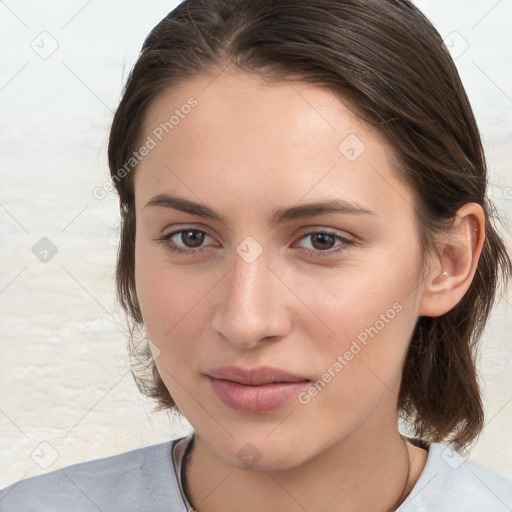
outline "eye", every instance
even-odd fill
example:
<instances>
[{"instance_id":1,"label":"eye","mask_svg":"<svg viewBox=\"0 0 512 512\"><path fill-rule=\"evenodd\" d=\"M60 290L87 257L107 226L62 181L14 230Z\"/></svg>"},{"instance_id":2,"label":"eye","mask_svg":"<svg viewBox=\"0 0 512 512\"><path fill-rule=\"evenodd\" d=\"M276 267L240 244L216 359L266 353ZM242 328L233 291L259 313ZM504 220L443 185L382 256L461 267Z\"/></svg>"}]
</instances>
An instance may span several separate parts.
<instances>
[{"instance_id":1,"label":"eye","mask_svg":"<svg viewBox=\"0 0 512 512\"><path fill-rule=\"evenodd\" d=\"M205 238L212 238L204 232L196 229L188 228L186 229L180 229L164 235L156 239L156 240L170 250L180 253L196 253L204 249L200 246L204 242ZM179 246L180 243L184 245Z\"/></svg>"},{"instance_id":2,"label":"eye","mask_svg":"<svg viewBox=\"0 0 512 512\"><path fill-rule=\"evenodd\" d=\"M355 244L355 242L347 238L330 231L310 231L302 236L300 240L310 239L310 244L311 248L306 249L306 253L311 256L327 256L338 253L349 248L351 246ZM342 243L335 245L336 240L338 240Z\"/></svg>"},{"instance_id":3,"label":"eye","mask_svg":"<svg viewBox=\"0 0 512 512\"><path fill-rule=\"evenodd\" d=\"M188 228L173 231L158 238L155 240L170 250L179 253L190 254L190 255L207 249L202 245L206 238L212 239L206 232L196 229ZM310 239L310 247L305 250L306 254L313 257L334 255L348 248L356 243L352 240L330 231L311 231L304 234L299 240L305 240ZM336 245L337 239L340 243Z\"/></svg>"}]
</instances>

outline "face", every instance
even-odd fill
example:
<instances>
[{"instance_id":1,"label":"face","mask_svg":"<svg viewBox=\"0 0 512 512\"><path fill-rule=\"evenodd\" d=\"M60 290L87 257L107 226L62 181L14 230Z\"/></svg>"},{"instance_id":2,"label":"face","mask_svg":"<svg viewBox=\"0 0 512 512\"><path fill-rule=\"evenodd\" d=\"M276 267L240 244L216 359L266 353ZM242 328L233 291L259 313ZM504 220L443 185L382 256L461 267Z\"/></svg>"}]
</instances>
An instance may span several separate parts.
<instances>
[{"instance_id":1,"label":"face","mask_svg":"<svg viewBox=\"0 0 512 512\"><path fill-rule=\"evenodd\" d=\"M421 257L411 189L398 179L391 165L391 151L377 131L362 122L333 92L304 82L268 84L251 75L222 73L216 78L200 75L168 90L153 102L146 118L144 140L149 148L134 174L137 225L135 264L136 290L148 337L153 343L155 361L160 374L177 405L212 452L229 464L243 468L245 451L259 460L258 468L291 468L338 444L360 436L370 436L397 425L396 406L402 366L421 303ZM218 371L226 366L241 370L241 374Z\"/></svg>"}]
</instances>

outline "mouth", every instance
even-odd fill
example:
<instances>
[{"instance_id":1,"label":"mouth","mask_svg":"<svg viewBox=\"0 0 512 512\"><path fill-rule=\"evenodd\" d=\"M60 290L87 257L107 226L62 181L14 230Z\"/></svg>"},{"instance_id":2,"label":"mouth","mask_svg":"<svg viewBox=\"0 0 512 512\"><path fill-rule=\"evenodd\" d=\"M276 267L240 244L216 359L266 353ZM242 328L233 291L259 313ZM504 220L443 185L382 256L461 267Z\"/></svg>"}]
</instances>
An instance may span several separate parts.
<instances>
[{"instance_id":1,"label":"mouth","mask_svg":"<svg viewBox=\"0 0 512 512\"><path fill-rule=\"evenodd\" d=\"M254 369L245 369L237 367L224 367L207 372L207 375L211 388L223 404L240 413L257 414L267 412L280 407L287 403L310 383L310 379L279 369L268 367L262 367Z\"/></svg>"},{"instance_id":2,"label":"mouth","mask_svg":"<svg viewBox=\"0 0 512 512\"><path fill-rule=\"evenodd\" d=\"M215 369L210 371L206 374L216 379L226 380L239 383L239 384L255 386L274 383L292 383L310 381L306 377L297 375L278 368L266 367L262 367L251 369L246 369L233 366Z\"/></svg>"}]
</instances>

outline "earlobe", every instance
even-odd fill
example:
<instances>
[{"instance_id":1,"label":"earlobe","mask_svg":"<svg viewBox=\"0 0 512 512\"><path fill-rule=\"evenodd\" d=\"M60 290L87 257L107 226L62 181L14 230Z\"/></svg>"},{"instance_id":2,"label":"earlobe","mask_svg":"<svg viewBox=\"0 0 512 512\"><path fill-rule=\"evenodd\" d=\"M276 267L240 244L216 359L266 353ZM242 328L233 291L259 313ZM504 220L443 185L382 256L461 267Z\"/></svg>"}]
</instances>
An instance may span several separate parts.
<instances>
[{"instance_id":1,"label":"earlobe","mask_svg":"<svg viewBox=\"0 0 512 512\"><path fill-rule=\"evenodd\" d=\"M439 252L434 258L428 274L425 279L422 299L418 312L418 316L439 316L447 312L457 305L469 288L473 279L481 253L485 237L485 215L481 206L475 203L467 203L457 211L452 225L453 229L452 233L438 244Z\"/></svg>"}]
</instances>

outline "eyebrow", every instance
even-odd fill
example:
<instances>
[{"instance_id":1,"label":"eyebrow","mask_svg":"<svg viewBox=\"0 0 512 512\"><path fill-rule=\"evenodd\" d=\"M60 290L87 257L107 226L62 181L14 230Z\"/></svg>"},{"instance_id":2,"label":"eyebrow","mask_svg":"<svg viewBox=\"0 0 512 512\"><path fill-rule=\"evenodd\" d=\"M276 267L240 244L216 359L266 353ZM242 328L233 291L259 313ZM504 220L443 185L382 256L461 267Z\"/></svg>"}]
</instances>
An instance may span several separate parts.
<instances>
[{"instance_id":1,"label":"eyebrow","mask_svg":"<svg viewBox=\"0 0 512 512\"><path fill-rule=\"evenodd\" d=\"M327 201L309 203L285 208L281 208L275 211L272 216L272 222L275 224L290 220L302 219L330 213L335 213L365 215L377 215L375 212L358 204L345 199L331 199ZM205 204L196 202L179 196L167 194L159 194L150 200L145 207L163 207L177 210L206 218L217 220L226 224L226 218Z\"/></svg>"}]
</instances>

